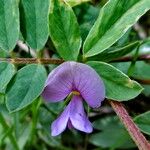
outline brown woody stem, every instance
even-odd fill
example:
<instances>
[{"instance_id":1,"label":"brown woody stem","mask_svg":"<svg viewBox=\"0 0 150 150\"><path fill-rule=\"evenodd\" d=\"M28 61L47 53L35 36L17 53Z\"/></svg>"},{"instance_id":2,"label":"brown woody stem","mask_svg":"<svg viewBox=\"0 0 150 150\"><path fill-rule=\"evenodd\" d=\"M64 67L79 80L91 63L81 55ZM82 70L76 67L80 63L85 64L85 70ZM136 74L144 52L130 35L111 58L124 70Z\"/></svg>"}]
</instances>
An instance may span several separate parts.
<instances>
[{"instance_id":1,"label":"brown woody stem","mask_svg":"<svg viewBox=\"0 0 150 150\"><path fill-rule=\"evenodd\" d=\"M37 64L35 63L46 64L60 64L64 62L64 60L60 59L45 58L0 58L0 61L5 62L10 62L14 64L35 64L33 63Z\"/></svg>"},{"instance_id":2,"label":"brown woody stem","mask_svg":"<svg viewBox=\"0 0 150 150\"><path fill-rule=\"evenodd\" d=\"M139 150L150 150L150 144L146 139L143 134L142 134L137 126L133 121L131 117L130 117L128 113L124 107L122 103L110 100L109 101L109 102L116 113L121 121L122 122L129 133L131 137L136 144L138 146Z\"/></svg>"},{"instance_id":3,"label":"brown woody stem","mask_svg":"<svg viewBox=\"0 0 150 150\"><path fill-rule=\"evenodd\" d=\"M113 62L128 62L133 60L134 58L131 56L125 56L127 57L122 57L112 61ZM146 61L150 60L150 54L145 54L147 55L139 55L136 60L137 61Z\"/></svg>"},{"instance_id":4,"label":"brown woody stem","mask_svg":"<svg viewBox=\"0 0 150 150\"><path fill-rule=\"evenodd\" d=\"M49 64L60 64L64 62L65 61L61 59L45 58L0 58L0 61L6 62L10 62L16 64L30 64L34 63ZM133 57L131 56L126 56L128 57L124 57L111 61L112 62L125 62L132 61L133 59ZM138 56L137 61L145 61L150 60L150 54L146 55L142 55Z\"/></svg>"},{"instance_id":5,"label":"brown woody stem","mask_svg":"<svg viewBox=\"0 0 150 150\"><path fill-rule=\"evenodd\" d=\"M133 78L134 80L141 84L148 85L150 85L150 80L146 79L141 79Z\"/></svg>"}]
</instances>

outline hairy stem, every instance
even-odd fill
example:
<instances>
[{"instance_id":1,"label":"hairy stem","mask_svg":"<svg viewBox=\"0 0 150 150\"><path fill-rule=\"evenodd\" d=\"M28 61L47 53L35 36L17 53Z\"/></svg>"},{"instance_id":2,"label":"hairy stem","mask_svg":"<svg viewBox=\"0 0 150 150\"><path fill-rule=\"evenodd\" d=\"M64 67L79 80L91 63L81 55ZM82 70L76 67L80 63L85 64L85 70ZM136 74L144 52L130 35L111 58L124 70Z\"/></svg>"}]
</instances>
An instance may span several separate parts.
<instances>
[{"instance_id":1,"label":"hairy stem","mask_svg":"<svg viewBox=\"0 0 150 150\"><path fill-rule=\"evenodd\" d=\"M38 64L36 63L45 64L60 64L64 62L64 60L60 59L45 58L0 58L0 61L5 62L9 62L15 64Z\"/></svg>"},{"instance_id":2,"label":"hairy stem","mask_svg":"<svg viewBox=\"0 0 150 150\"><path fill-rule=\"evenodd\" d=\"M124 107L123 104L122 104L119 102L114 101L110 100L109 101L109 102L114 110L129 133L131 137L136 144L138 146L139 150L150 150L150 144L146 139L143 134L142 134L137 126L133 121L131 117L130 117L128 113Z\"/></svg>"},{"instance_id":3,"label":"hairy stem","mask_svg":"<svg viewBox=\"0 0 150 150\"><path fill-rule=\"evenodd\" d=\"M134 57L132 56L125 56L127 57L122 57L112 61L110 62L128 62L133 61ZM145 54L147 55L141 55L137 56L136 61L149 61L150 59L150 54Z\"/></svg>"},{"instance_id":4,"label":"hairy stem","mask_svg":"<svg viewBox=\"0 0 150 150\"><path fill-rule=\"evenodd\" d=\"M0 58L0 61L5 62L10 62L14 64L30 64L34 63L49 64L60 64L64 62L65 61L61 59L47 58ZM132 61L133 59L133 57L131 56L126 56L128 57L124 57L111 61L112 62L125 62ZM136 60L139 61L146 61L150 60L150 54L146 55L142 55L138 56Z\"/></svg>"}]
</instances>

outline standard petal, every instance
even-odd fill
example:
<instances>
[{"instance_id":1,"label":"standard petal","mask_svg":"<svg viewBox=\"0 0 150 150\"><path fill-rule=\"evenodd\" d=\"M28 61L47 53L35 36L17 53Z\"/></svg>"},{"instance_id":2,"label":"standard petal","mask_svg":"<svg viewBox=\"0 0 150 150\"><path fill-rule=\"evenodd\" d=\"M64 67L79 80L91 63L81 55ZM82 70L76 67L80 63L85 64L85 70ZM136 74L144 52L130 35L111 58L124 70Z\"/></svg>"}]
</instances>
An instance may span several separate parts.
<instances>
[{"instance_id":1,"label":"standard petal","mask_svg":"<svg viewBox=\"0 0 150 150\"><path fill-rule=\"evenodd\" d=\"M102 101L104 100L105 96L105 88L102 80L95 70L89 66L85 64L78 63L74 63L73 67L74 77L74 83L76 90L78 90L84 99L91 107L95 108L100 106Z\"/></svg>"},{"instance_id":2,"label":"standard petal","mask_svg":"<svg viewBox=\"0 0 150 150\"><path fill-rule=\"evenodd\" d=\"M62 100L72 91L72 87L73 77L70 64L69 62L66 62L60 65L56 68L49 74L48 79L47 79L45 84L45 88L42 94L43 98L48 101L53 102L61 101Z\"/></svg>"},{"instance_id":3,"label":"standard petal","mask_svg":"<svg viewBox=\"0 0 150 150\"><path fill-rule=\"evenodd\" d=\"M63 132L66 128L69 120L70 109L70 105L68 105L60 116L52 123L51 128L51 134L52 136L56 136Z\"/></svg>"},{"instance_id":4,"label":"standard petal","mask_svg":"<svg viewBox=\"0 0 150 150\"><path fill-rule=\"evenodd\" d=\"M79 96L74 96L71 101L70 104L70 118L69 116L72 125L73 127L79 130L87 133L91 133L93 130L91 123L88 119L88 118L85 113L84 110L82 102L82 98Z\"/></svg>"}]
</instances>

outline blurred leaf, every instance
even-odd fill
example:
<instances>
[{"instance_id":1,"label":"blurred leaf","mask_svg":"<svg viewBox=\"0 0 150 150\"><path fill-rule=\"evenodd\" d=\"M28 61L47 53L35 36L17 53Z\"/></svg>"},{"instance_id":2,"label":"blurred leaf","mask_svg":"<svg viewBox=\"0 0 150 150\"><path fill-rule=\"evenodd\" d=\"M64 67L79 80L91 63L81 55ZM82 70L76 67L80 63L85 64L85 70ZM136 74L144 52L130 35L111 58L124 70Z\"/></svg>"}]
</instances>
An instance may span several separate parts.
<instances>
[{"instance_id":1,"label":"blurred leaf","mask_svg":"<svg viewBox=\"0 0 150 150\"><path fill-rule=\"evenodd\" d=\"M126 75L122 72L109 64L101 62L92 61L90 62L89 60L88 64L95 69L100 76L104 82L106 91L106 96L109 100L110 99L118 101L126 101L132 99L140 94L143 89L138 83L133 80L132 80Z\"/></svg>"},{"instance_id":2,"label":"blurred leaf","mask_svg":"<svg viewBox=\"0 0 150 150\"><path fill-rule=\"evenodd\" d=\"M50 11L49 20L50 36L58 52L63 59L68 60L77 60L78 55L81 44L81 39L79 31L79 27L77 22L76 17L71 7L65 3L57 0L53 0L50 2L52 2Z\"/></svg>"},{"instance_id":3,"label":"blurred leaf","mask_svg":"<svg viewBox=\"0 0 150 150\"><path fill-rule=\"evenodd\" d=\"M127 149L135 147L134 143L133 142L127 132L122 125L117 117L116 117L110 116L112 117L107 117L94 121L94 128L102 130L103 131L92 135L91 136L89 140L91 143L97 146L99 146L103 148L111 148L113 149L118 148Z\"/></svg>"},{"instance_id":4,"label":"blurred leaf","mask_svg":"<svg viewBox=\"0 0 150 150\"><path fill-rule=\"evenodd\" d=\"M136 116L134 120L136 124L137 124L141 131L145 133L146 134L150 135L150 111L148 111L144 113L139 115L140 116Z\"/></svg>"},{"instance_id":5,"label":"blurred leaf","mask_svg":"<svg viewBox=\"0 0 150 150\"><path fill-rule=\"evenodd\" d=\"M79 6L74 8L76 14L80 27L81 34L83 42L84 41L85 41L86 38L89 32L97 18L99 13L99 10L100 8L96 6L95 8L93 5L91 5L86 3L84 4L83 4Z\"/></svg>"},{"instance_id":6,"label":"blurred leaf","mask_svg":"<svg viewBox=\"0 0 150 150\"><path fill-rule=\"evenodd\" d=\"M77 6L75 5L79 5L83 3L93 1L91 0L65 0L65 2L66 2L72 7Z\"/></svg>"},{"instance_id":7,"label":"blurred leaf","mask_svg":"<svg viewBox=\"0 0 150 150\"><path fill-rule=\"evenodd\" d=\"M137 46L138 46L139 42L135 42L133 43L121 48L117 48L113 47L110 49L106 50L98 55L92 56L94 57L89 57L88 60L96 60L108 62L112 60L114 60L127 54L134 50Z\"/></svg>"},{"instance_id":8,"label":"blurred leaf","mask_svg":"<svg viewBox=\"0 0 150 150\"><path fill-rule=\"evenodd\" d=\"M142 61L137 61L135 64L133 71L131 75L132 77L138 79L142 79L149 80L150 78L150 64L148 62ZM127 74L128 69L130 65L130 62L120 62L118 63L112 63L115 67Z\"/></svg>"},{"instance_id":9,"label":"blurred leaf","mask_svg":"<svg viewBox=\"0 0 150 150\"><path fill-rule=\"evenodd\" d=\"M111 63L114 67L126 74L128 73L128 70L130 66L131 62L115 62Z\"/></svg>"},{"instance_id":10,"label":"blurred leaf","mask_svg":"<svg viewBox=\"0 0 150 150\"><path fill-rule=\"evenodd\" d=\"M43 107L42 106L39 110L39 121L43 127L48 128L49 128L50 131L50 125L55 118L55 116L47 109Z\"/></svg>"},{"instance_id":11,"label":"blurred leaf","mask_svg":"<svg viewBox=\"0 0 150 150\"><path fill-rule=\"evenodd\" d=\"M48 0L21 0L20 7L21 24L22 34L25 40L30 47L36 50L41 50L44 46L48 38L48 21L49 7L50 1Z\"/></svg>"},{"instance_id":12,"label":"blurred leaf","mask_svg":"<svg viewBox=\"0 0 150 150\"><path fill-rule=\"evenodd\" d=\"M109 130L104 131L99 133L93 134L90 139L90 142L95 145L98 146L105 148L111 147L109 148L122 148L127 149L135 147L135 146L131 140L129 140L130 138L126 131L124 129L120 129L116 127L115 129Z\"/></svg>"},{"instance_id":13,"label":"blurred leaf","mask_svg":"<svg viewBox=\"0 0 150 150\"><path fill-rule=\"evenodd\" d=\"M59 147L61 147L59 148L63 147L61 144L61 142L60 137L55 137L55 138L51 136L50 135L50 131L48 130L42 130L42 132L38 132L39 138L43 140L46 144L52 147L56 147L54 148Z\"/></svg>"},{"instance_id":14,"label":"blurred leaf","mask_svg":"<svg viewBox=\"0 0 150 150\"><path fill-rule=\"evenodd\" d=\"M61 143L60 136L59 136L55 138L54 138L50 135L51 133L50 126L52 122L55 118L55 117L49 110L42 107L41 106L39 113L39 119L40 123L42 126L41 130L38 132L39 137L46 143L50 146L57 147L62 146Z\"/></svg>"},{"instance_id":15,"label":"blurred leaf","mask_svg":"<svg viewBox=\"0 0 150 150\"><path fill-rule=\"evenodd\" d=\"M25 66L24 68L20 69L14 79L10 83L8 88L6 92L6 104L9 111L12 112L17 111L25 107L33 102L41 93L43 89L46 78L46 72L45 68L41 65L37 65L33 64L31 65Z\"/></svg>"},{"instance_id":16,"label":"blurred leaf","mask_svg":"<svg viewBox=\"0 0 150 150\"><path fill-rule=\"evenodd\" d=\"M50 111L51 111L56 114L58 114L63 110L64 106L64 102L61 102L57 103L47 103L46 105Z\"/></svg>"},{"instance_id":17,"label":"blurred leaf","mask_svg":"<svg viewBox=\"0 0 150 150\"><path fill-rule=\"evenodd\" d=\"M93 127L98 130L111 130L117 128L115 127L119 128L117 127L122 127L122 126L118 118L119 117L113 116L109 116L111 117L106 117L101 119L97 119L97 120L93 122Z\"/></svg>"},{"instance_id":18,"label":"blurred leaf","mask_svg":"<svg viewBox=\"0 0 150 150\"><path fill-rule=\"evenodd\" d=\"M28 139L29 139L31 127L31 124L27 123L29 124L22 124L20 129L19 127L19 130L20 136L18 141L19 147L21 150L23 150L25 145L26 144Z\"/></svg>"},{"instance_id":19,"label":"blurred leaf","mask_svg":"<svg viewBox=\"0 0 150 150\"><path fill-rule=\"evenodd\" d=\"M83 52L84 52L85 57L88 57L93 56L100 53L108 48L112 45L125 34L128 29L145 13L150 9L150 5L149 0L134 0L130 1L122 0L110 0L101 10L98 18L91 30L84 44Z\"/></svg>"},{"instance_id":20,"label":"blurred leaf","mask_svg":"<svg viewBox=\"0 0 150 150\"><path fill-rule=\"evenodd\" d=\"M138 79L149 80L150 78L150 64L146 62L142 61L137 61L134 67L133 71L131 75L132 77L138 80ZM129 68L131 62L121 62L117 63L112 63L113 67L114 66L125 73L126 75L128 71L128 67ZM148 97L149 95L150 97L150 85L142 85L144 89L142 92L142 93Z\"/></svg>"},{"instance_id":21,"label":"blurred leaf","mask_svg":"<svg viewBox=\"0 0 150 150\"><path fill-rule=\"evenodd\" d=\"M7 85L8 84L15 73L15 68L13 64L11 64L4 62L0 62L0 93L4 93Z\"/></svg>"},{"instance_id":22,"label":"blurred leaf","mask_svg":"<svg viewBox=\"0 0 150 150\"><path fill-rule=\"evenodd\" d=\"M10 51L14 48L19 37L19 13L18 4L18 0L0 0L0 48L1 48L6 51Z\"/></svg>"},{"instance_id":23,"label":"blurred leaf","mask_svg":"<svg viewBox=\"0 0 150 150\"><path fill-rule=\"evenodd\" d=\"M143 93L146 97L150 97L150 85L143 85L144 89Z\"/></svg>"},{"instance_id":24,"label":"blurred leaf","mask_svg":"<svg viewBox=\"0 0 150 150\"><path fill-rule=\"evenodd\" d=\"M132 74L133 77L139 79L143 79L147 80L145 79L149 80L150 78L150 64L143 61L139 61L141 62L136 62L134 69L134 72Z\"/></svg>"}]
</instances>

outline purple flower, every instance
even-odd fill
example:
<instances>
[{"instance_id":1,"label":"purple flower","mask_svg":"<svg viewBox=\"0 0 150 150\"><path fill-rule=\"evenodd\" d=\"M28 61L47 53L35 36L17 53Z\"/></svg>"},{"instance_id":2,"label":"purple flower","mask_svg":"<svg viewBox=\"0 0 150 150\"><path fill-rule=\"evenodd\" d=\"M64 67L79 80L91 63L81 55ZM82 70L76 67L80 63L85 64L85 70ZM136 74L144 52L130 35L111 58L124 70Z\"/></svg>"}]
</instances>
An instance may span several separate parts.
<instances>
[{"instance_id":1,"label":"purple flower","mask_svg":"<svg viewBox=\"0 0 150 150\"><path fill-rule=\"evenodd\" d=\"M43 91L42 95L44 99L50 102L57 102L65 99L68 95L73 94L73 96L71 100L68 105L63 112L52 124L51 128L52 132L52 136L55 136L59 134L65 130L68 125L69 129L73 127L81 131L88 133L92 132L93 129L91 124L84 110L83 103L83 99L87 102L90 107L95 108L99 107L104 99L105 97L105 90L104 85L101 79L94 69L85 64L74 62L65 62L56 68L50 73L46 82L44 91Z\"/></svg>"}]
</instances>

